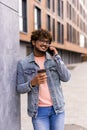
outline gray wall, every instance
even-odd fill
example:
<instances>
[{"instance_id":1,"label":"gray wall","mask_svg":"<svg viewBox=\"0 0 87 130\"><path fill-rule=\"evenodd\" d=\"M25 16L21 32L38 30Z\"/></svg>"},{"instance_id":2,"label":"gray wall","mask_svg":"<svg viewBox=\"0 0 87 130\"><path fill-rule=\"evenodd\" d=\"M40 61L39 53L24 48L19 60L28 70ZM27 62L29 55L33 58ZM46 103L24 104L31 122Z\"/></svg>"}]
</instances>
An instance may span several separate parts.
<instances>
[{"instance_id":1,"label":"gray wall","mask_svg":"<svg viewBox=\"0 0 87 130\"><path fill-rule=\"evenodd\" d=\"M19 27L18 22L19 24L18 7L18 0L0 0L0 130L20 130L20 98L19 96L16 92L16 70L17 60L19 56L18 51L19 53Z\"/></svg>"},{"instance_id":2,"label":"gray wall","mask_svg":"<svg viewBox=\"0 0 87 130\"><path fill-rule=\"evenodd\" d=\"M25 58L27 54L26 49L26 45L22 44L20 44L20 51L19 49L20 53L20 59L24 58L24 56Z\"/></svg>"}]
</instances>

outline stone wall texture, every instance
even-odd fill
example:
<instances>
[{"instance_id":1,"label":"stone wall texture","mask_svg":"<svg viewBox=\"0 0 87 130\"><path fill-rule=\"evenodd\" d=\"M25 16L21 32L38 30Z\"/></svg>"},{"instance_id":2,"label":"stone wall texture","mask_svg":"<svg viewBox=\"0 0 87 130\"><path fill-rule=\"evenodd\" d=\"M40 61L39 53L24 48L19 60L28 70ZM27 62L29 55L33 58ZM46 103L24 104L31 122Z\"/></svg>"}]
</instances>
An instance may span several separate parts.
<instances>
[{"instance_id":1,"label":"stone wall texture","mask_svg":"<svg viewBox=\"0 0 87 130\"><path fill-rule=\"evenodd\" d=\"M16 91L16 76L17 62L19 54L19 24L18 7L18 0L0 0L0 130L19 130L21 129L20 116L20 98Z\"/></svg>"}]
</instances>

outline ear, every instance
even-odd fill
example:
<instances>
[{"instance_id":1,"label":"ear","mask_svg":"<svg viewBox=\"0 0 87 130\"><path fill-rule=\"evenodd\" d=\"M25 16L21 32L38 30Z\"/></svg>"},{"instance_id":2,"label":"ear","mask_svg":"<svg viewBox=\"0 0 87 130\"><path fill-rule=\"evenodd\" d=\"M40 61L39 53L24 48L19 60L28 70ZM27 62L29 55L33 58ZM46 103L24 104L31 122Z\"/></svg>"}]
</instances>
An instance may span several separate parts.
<instances>
[{"instance_id":1,"label":"ear","mask_svg":"<svg viewBox=\"0 0 87 130\"><path fill-rule=\"evenodd\" d=\"M32 41L32 45L34 46L36 42L34 41Z\"/></svg>"}]
</instances>

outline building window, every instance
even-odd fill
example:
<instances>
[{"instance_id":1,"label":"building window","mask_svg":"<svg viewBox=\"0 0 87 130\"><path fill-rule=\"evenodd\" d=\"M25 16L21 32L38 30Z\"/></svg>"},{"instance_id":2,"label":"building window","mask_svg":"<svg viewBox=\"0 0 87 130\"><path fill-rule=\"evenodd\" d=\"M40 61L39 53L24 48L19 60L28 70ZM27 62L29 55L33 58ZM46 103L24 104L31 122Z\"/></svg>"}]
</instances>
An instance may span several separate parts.
<instances>
[{"instance_id":1,"label":"building window","mask_svg":"<svg viewBox=\"0 0 87 130\"><path fill-rule=\"evenodd\" d=\"M69 4L68 0L67 2L67 16L71 21L71 17L72 9L71 4Z\"/></svg>"},{"instance_id":2,"label":"building window","mask_svg":"<svg viewBox=\"0 0 87 130\"><path fill-rule=\"evenodd\" d=\"M77 10L79 10L79 0L77 0Z\"/></svg>"},{"instance_id":3,"label":"building window","mask_svg":"<svg viewBox=\"0 0 87 130\"><path fill-rule=\"evenodd\" d=\"M27 4L26 0L19 0L19 27L20 31L27 32Z\"/></svg>"},{"instance_id":4,"label":"building window","mask_svg":"<svg viewBox=\"0 0 87 130\"><path fill-rule=\"evenodd\" d=\"M61 16L63 20L63 9L64 11L63 6L63 1L61 1Z\"/></svg>"},{"instance_id":5,"label":"building window","mask_svg":"<svg viewBox=\"0 0 87 130\"><path fill-rule=\"evenodd\" d=\"M40 29L41 27L41 10L37 7L35 7L34 10L34 28L36 29Z\"/></svg>"},{"instance_id":6,"label":"building window","mask_svg":"<svg viewBox=\"0 0 87 130\"><path fill-rule=\"evenodd\" d=\"M55 19L53 19L52 22L52 31L53 41L55 41Z\"/></svg>"},{"instance_id":7,"label":"building window","mask_svg":"<svg viewBox=\"0 0 87 130\"><path fill-rule=\"evenodd\" d=\"M73 40L72 33L73 35L73 30L71 24L70 27L70 36L69 41L72 42Z\"/></svg>"},{"instance_id":8,"label":"building window","mask_svg":"<svg viewBox=\"0 0 87 130\"><path fill-rule=\"evenodd\" d=\"M73 5L76 6L76 0L72 0Z\"/></svg>"},{"instance_id":9,"label":"building window","mask_svg":"<svg viewBox=\"0 0 87 130\"><path fill-rule=\"evenodd\" d=\"M69 19L69 4L67 0L67 16Z\"/></svg>"},{"instance_id":10,"label":"building window","mask_svg":"<svg viewBox=\"0 0 87 130\"><path fill-rule=\"evenodd\" d=\"M47 27L48 31L51 31L51 19L49 15L47 15Z\"/></svg>"},{"instance_id":11,"label":"building window","mask_svg":"<svg viewBox=\"0 0 87 130\"><path fill-rule=\"evenodd\" d=\"M73 29L73 42L75 45L76 41L76 31L74 27Z\"/></svg>"},{"instance_id":12,"label":"building window","mask_svg":"<svg viewBox=\"0 0 87 130\"><path fill-rule=\"evenodd\" d=\"M61 10L60 6L61 6L60 0L58 0L58 16L61 16L61 11L60 8Z\"/></svg>"},{"instance_id":13,"label":"building window","mask_svg":"<svg viewBox=\"0 0 87 130\"><path fill-rule=\"evenodd\" d=\"M71 21L71 8L72 8L70 3L69 6L69 18Z\"/></svg>"},{"instance_id":14,"label":"building window","mask_svg":"<svg viewBox=\"0 0 87 130\"><path fill-rule=\"evenodd\" d=\"M69 34L70 36L69 29L69 24L67 22L67 41L69 41Z\"/></svg>"},{"instance_id":15,"label":"building window","mask_svg":"<svg viewBox=\"0 0 87 130\"><path fill-rule=\"evenodd\" d=\"M77 24L76 23L76 13L74 8L72 8L72 19L73 23Z\"/></svg>"},{"instance_id":16,"label":"building window","mask_svg":"<svg viewBox=\"0 0 87 130\"><path fill-rule=\"evenodd\" d=\"M58 42L63 44L64 42L64 25L59 22L57 24L57 31L58 29L57 36L57 40Z\"/></svg>"},{"instance_id":17,"label":"building window","mask_svg":"<svg viewBox=\"0 0 87 130\"><path fill-rule=\"evenodd\" d=\"M52 11L55 12L55 0L52 0Z\"/></svg>"},{"instance_id":18,"label":"building window","mask_svg":"<svg viewBox=\"0 0 87 130\"><path fill-rule=\"evenodd\" d=\"M80 3L80 12L82 16L82 5Z\"/></svg>"},{"instance_id":19,"label":"building window","mask_svg":"<svg viewBox=\"0 0 87 130\"><path fill-rule=\"evenodd\" d=\"M57 31L58 29L57 36L57 40L60 44L60 23L58 21L57 26Z\"/></svg>"},{"instance_id":20,"label":"building window","mask_svg":"<svg viewBox=\"0 0 87 130\"><path fill-rule=\"evenodd\" d=\"M77 43L79 46L79 31L77 31Z\"/></svg>"},{"instance_id":21,"label":"building window","mask_svg":"<svg viewBox=\"0 0 87 130\"><path fill-rule=\"evenodd\" d=\"M73 42L73 29L71 25L67 23L67 41L72 42Z\"/></svg>"},{"instance_id":22,"label":"building window","mask_svg":"<svg viewBox=\"0 0 87 130\"><path fill-rule=\"evenodd\" d=\"M72 43L76 43L77 41L77 34L76 29L71 26L71 25L67 23L67 41L71 42Z\"/></svg>"},{"instance_id":23,"label":"building window","mask_svg":"<svg viewBox=\"0 0 87 130\"><path fill-rule=\"evenodd\" d=\"M85 47L85 36L82 34L79 35L80 41L80 47Z\"/></svg>"},{"instance_id":24,"label":"building window","mask_svg":"<svg viewBox=\"0 0 87 130\"><path fill-rule=\"evenodd\" d=\"M61 37L62 37L61 40L62 45L64 42L64 25L62 23L61 28L62 28Z\"/></svg>"},{"instance_id":25,"label":"building window","mask_svg":"<svg viewBox=\"0 0 87 130\"><path fill-rule=\"evenodd\" d=\"M63 9L64 11L63 6L63 1L62 0L58 0L58 16L60 16L63 20Z\"/></svg>"},{"instance_id":26,"label":"building window","mask_svg":"<svg viewBox=\"0 0 87 130\"><path fill-rule=\"evenodd\" d=\"M47 0L47 8L51 9L50 8L50 0Z\"/></svg>"}]
</instances>

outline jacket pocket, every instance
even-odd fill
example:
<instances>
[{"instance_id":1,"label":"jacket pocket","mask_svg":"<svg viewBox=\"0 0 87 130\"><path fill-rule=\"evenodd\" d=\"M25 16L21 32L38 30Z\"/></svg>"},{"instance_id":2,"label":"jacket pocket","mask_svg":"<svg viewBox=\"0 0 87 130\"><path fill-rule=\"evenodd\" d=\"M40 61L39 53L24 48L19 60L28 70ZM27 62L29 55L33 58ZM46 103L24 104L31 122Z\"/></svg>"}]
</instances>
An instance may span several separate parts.
<instances>
[{"instance_id":1,"label":"jacket pocket","mask_svg":"<svg viewBox=\"0 0 87 130\"><path fill-rule=\"evenodd\" d=\"M36 72L35 69L28 69L24 70L25 74L27 74L31 75L31 74Z\"/></svg>"},{"instance_id":2,"label":"jacket pocket","mask_svg":"<svg viewBox=\"0 0 87 130\"><path fill-rule=\"evenodd\" d=\"M25 71L24 69L24 74L25 76L28 80L33 78L36 74L36 70L34 69L26 69Z\"/></svg>"},{"instance_id":3,"label":"jacket pocket","mask_svg":"<svg viewBox=\"0 0 87 130\"><path fill-rule=\"evenodd\" d=\"M59 75L57 70L55 66L51 67L49 69L51 75L54 81L55 79L55 82L59 82Z\"/></svg>"}]
</instances>

